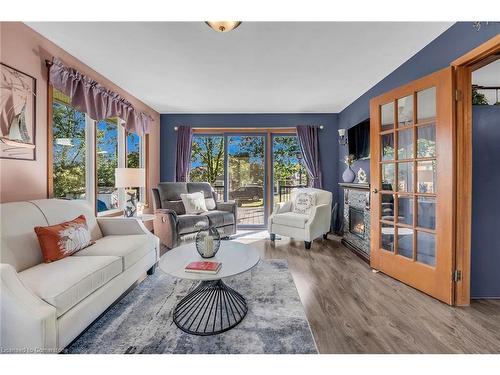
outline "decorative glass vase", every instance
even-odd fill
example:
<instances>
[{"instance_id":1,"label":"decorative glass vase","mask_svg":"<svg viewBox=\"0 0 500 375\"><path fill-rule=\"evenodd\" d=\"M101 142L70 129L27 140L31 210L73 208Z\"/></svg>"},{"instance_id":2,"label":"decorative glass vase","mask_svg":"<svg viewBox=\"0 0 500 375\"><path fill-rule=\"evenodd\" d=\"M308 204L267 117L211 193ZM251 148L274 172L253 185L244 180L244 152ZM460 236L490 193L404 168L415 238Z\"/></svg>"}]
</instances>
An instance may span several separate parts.
<instances>
[{"instance_id":1,"label":"decorative glass vase","mask_svg":"<svg viewBox=\"0 0 500 375\"><path fill-rule=\"evenodd\" d=\"M355 181L356 176L355 172L352 170L350 164L345 170L342 175L343 181L347 183L351 183Z\"/></svg>"},{"instance_id":2,"label":"decorative glass vase","mask_svg":"<svg viewBox=\"0 0 500 375\"><path fill-rule=\"evenodd\" d=\"M196 235L196 241L195 239L196 248L201 257L206 258L213 258L218 251L220 247L220 236L217 228L209 227L204 229L199 230Z\"/></svg>"}]
</instances>

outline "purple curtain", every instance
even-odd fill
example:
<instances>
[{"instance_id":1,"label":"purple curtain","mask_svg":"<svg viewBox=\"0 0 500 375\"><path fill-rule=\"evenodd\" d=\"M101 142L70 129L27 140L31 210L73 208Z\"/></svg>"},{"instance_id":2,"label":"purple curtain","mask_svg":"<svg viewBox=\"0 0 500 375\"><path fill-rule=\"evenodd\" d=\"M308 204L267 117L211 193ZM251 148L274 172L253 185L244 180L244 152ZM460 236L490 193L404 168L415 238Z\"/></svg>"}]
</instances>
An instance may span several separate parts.
<instances>
[{"instance_id":1,"label":"purple curtain","mask_svg":"<svg viewBox=\"0 0 500 375\"><path fill-rule=\"evenodd\" d=\"M189 126L179 126L177 132L177 143L176 166L176 182L186 182L188 178L191 160L192 138L192 128Z\"/></svg>"},{"instance_id":2,"label":"purple curtain","mask_svg":"<svg viewBox=\"0 0 500 375\"><path fill-rule=\"evenodd\" d=\"M322 179L319 150L319 128L315 126L297 126L297 134L303 158L304 164L310 177L310 183L312 187L322 189Z\"/></svg>"},{"instance_id":3,"label":"purple curtain","mask_svg":"<svg viewBox=\"0 0 500 375\"><path fill-rule=\"evenodd\" d=\"M96 121L117 117L124 121L123 125L127 131L141 135L150 133L150 124L153 119L148 115L142 112L136 111L132 104L118 94L105 88L89 77L84 75L75 69L67 66L58 59L54 57L49 72L49 80L52 86L63 93L71 99L71 104L83 112Z\"/></svg>"}]
</instances>

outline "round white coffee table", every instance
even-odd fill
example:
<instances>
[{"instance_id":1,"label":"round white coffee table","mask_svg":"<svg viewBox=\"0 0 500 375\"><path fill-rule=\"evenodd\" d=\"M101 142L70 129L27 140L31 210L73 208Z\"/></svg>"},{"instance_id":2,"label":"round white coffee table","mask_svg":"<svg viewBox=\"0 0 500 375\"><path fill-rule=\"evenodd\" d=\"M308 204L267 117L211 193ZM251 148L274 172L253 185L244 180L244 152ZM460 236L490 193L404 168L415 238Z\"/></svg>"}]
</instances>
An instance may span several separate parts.
<instances>
[{"instance_id":1,"label":"round white coffee table","mask_svg":"<svg viewBox=\"0 0 500 375\"><path fill-rule=\"evenodd\" d=\"M198 253L193 243L180 246L169 251L160 258L159 267L163 272L178 278L200 281L199 285L179 302L174 310L173 317L174 323L184 332L197 335L215 335L231 329L242 321L248 310L245 298L239 293L224 283L221 279L232 276L248 271L259 262L260 257L258 253L252 246L230 241L221 241L219 250L213 258L202 258ZM221 267L217 274L190 273L185 271L185 266L194 261L206 261L221 262Z\"/></svg>"}]
</instances>

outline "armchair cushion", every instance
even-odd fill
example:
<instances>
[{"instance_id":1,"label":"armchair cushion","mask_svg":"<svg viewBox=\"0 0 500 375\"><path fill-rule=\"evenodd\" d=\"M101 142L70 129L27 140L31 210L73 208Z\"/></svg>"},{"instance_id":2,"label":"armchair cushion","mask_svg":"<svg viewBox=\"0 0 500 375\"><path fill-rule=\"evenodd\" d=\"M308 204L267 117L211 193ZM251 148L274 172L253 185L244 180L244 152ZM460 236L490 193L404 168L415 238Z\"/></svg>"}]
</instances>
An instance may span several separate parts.
<instances>
[{"instance_id":1,"label":"armchair cushion","mask_svg":"<svg viewBox=\"0 0 500 375\"><path fill-rule=\"evenodd\" d=\"M126 270L146 255L156 246L155 237L147 234L136 234L132 235L109 235L97 240L95 244L75 254L74 256L114 256L119 257L122 261L122 266L124 270Z\"/></svg>"},{"instance_id":2,"label":"armchair cushion","mask_svg":"<svg viewBox=\"0 0 500 375\"><path fill-rule=\"evenodd\" d=\"M185 214L187 215L179 215L177 218L177 229L179 234L183 234L192 233L196 231L201 227L209 227L209 220L208 216L204 215L191 215Z\"/></svg>"},{"instance_id":3,"label":"armchair cushion","mask_svg":"<svg viewBox=\"0 0 500 375\"><path fill-rule=\"evenodd\" d=\"M108 256L72 256L50 263L43 263L18 273L19 279L39 297L56 308L57 317L62 315L71 308L116 276L122 272L122 263L120 257Z\"/></svg>"},{"instance_id":4,"label":"armchair cushion","mask_svg":"<svg viewBox=\"0 0 500 375\"><path fill-rule=\"evenodd\" d=\"M305 228L305 225L309 218L308 215L301 214L294 212L285 212L274 215L272 219L274 224L278 224L291 227L300 228L302 229Z\"/></svg>"},{"instance_id":5,"label":"armchair cushion","mask_svg":"<svg viewBox=\"0 0 500 375\"><path fill-rule=\"evenodd\" d=\"M315 206L316 202L316 194L306 191L298 192L295 196L293 203L293 212L298 214L309 215L311 209Z\"/></svg>"}]
</instances>

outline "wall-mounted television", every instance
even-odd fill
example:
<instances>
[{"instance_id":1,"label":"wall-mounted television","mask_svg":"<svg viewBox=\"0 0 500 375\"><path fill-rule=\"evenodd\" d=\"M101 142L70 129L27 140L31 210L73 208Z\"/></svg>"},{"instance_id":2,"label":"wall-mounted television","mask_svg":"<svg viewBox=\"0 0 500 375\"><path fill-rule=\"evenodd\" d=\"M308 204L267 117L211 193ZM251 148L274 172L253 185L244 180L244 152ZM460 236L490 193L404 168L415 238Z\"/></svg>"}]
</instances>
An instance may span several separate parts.
<instances>
[{"instance_id":1,"label":"wall-mounted television","mask_svg":"<svg viewBox=\"0 0 500 375\"><path fill-rule=\"evenodd\" d=\"M370 119L368 119L348 129L348 150L349 154L353 154L356 159L366 159L370 157Z\"/></svg>"}]
</instances>

